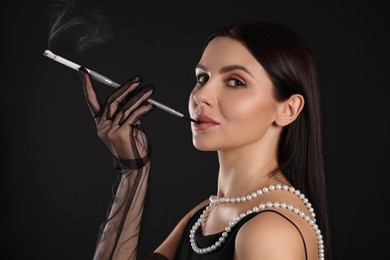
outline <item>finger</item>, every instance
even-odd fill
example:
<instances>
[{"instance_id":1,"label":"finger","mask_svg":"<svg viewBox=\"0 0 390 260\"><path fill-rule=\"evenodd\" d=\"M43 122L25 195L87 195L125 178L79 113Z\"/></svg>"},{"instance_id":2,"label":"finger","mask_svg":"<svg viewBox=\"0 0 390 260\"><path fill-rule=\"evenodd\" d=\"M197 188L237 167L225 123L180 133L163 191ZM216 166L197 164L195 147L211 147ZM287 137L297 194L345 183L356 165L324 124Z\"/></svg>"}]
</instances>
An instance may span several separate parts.
<instances>
[{"instance_id":1,"label":"finger","mask_svg":"<svg viewBox=\"0 0 390 260\"><path fill-rule=\"evenodd\" d=\"M80 67L79 72L85 94L87 101L89 107L92 115L95 118L99 116L101 111L101 104L93 86L91 78L88 72L84 67Z\"/></svg>"},{"instance_id":2,"label":"finger","mask_svg":"<svg viewBox=\"0 0 390 260\"><path fill-rule=\"evenodd\" d=\"M122 116L121 121L125 121L129 116L131 114L140 106L145 103L147 103L147 99L153 94L154 88L152 85L148 85L139 90L137 94L127 101L123 107L124 114ZM121 122L118 123L121 124Z\"/></svg>"},{"instance_id":3,"label":"finger","mask_svg":"<svg viewBox=\"0 0 390 260\"><path fill-rule=\"evenodd\" d=\"M120 128L127 127L130 125L133 125L135 121L136 122L138 121L148 113L152 111L154 108L155 107L151 104L146 104L148 105L144 105L136 109L123 123L120 127Z\"/></svg>"},{"instance_id":4,"label":"finger","mask_svg":"<svg viewBox=\"0 0 390 260\"><path fill-rule=\"evenodd\" d=\"M128 95L137 88L139 87L142 81L142 77L140 76L135 76L135 77L131 79L125 83L117 90L108 97L107 102L106 109L103 113L107 119L110 119L117 113L118 109L123 103Z\"/></svg>"},{"instance_id":5,"label":"finger","mask_svg":"<svg viewBox=\"0 0 390 260\"><path fill-rule=\"evenodd\" d=\"M125 111L121 110L116 113L114 118L112 122L112 125L119 126L123 120L122 119L124 116L124 112Z\"/></svg>"},{"instance_id":6,"label":"finger","mask_svg":"<svg viewBox=\"0 0 390 260\"><path fill-rule=\"evenodd\" d=\"M140 82L136 82L130 85L126 85L127 89L123 89L125 90L118 96L113 100L109 100L106 107L107 108L105 112L104 113L106 118L108 119L112 119L112 117L116 115L118 111L122 108L127 96L137 88L139 87L141 83Z\"/></svg>"},{"instance_id":7,"label":"finger","mask_svg":"<svg viewBox=\"0 0 390 260\"><path fill-rule=\"evenodd\" d=\"M142 89L138 90L136 95L126 102L124 106L118 111L114 118L113 123L113 124L120 125L123 123L128 116L144 102L148 102L144 100L146 100L152 95L153 91L153 86L144 86L146 87L142 87Z\"/></svg>"}]
</instances>

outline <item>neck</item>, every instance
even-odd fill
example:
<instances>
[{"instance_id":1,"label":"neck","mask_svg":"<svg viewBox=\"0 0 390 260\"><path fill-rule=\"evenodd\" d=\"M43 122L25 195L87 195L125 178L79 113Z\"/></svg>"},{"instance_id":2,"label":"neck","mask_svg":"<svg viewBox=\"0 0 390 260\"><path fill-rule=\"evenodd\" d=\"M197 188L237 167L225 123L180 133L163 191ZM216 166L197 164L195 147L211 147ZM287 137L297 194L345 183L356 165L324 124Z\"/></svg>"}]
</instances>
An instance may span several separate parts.
<instances>
[{"instance_id":1,"label":"neck","mask_svg":"<svg viewBox=\"0 0 390 260\"><path fill-rule=\"evenodd\" d=\"M232 197L243 196L256 190L261 187L263 187L279 183L286 181L283 179L276 179L284 176L278 171L276 175L272 174L278 168L277 157L277 143L276 141L270 144L253 143L249 145L231 150L218 151L219 162L220 166L218 178L218 197Z\"/></svg>"}]
</instances>

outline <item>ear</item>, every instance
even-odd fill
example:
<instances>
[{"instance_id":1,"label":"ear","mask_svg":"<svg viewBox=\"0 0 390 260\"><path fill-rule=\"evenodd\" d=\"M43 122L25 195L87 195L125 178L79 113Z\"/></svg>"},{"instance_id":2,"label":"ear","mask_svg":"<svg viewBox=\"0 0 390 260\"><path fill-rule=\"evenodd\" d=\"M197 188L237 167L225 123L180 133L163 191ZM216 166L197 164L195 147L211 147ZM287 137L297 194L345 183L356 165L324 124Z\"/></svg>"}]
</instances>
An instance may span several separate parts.
<instances>
[{"instance_id":1,"label":"ear","mask_svg":"<svg viewBox=\"0 0 390 260\"><path fill-rule=\"evenodd\" d=\"M275 120L275 123L279 126L285 126L293 122L298 116L302 110L304 106L304 99L302 95L298 94L295 94L285 101L279 103L278 105L277 116Z\"/></svg>"}]
</instances>

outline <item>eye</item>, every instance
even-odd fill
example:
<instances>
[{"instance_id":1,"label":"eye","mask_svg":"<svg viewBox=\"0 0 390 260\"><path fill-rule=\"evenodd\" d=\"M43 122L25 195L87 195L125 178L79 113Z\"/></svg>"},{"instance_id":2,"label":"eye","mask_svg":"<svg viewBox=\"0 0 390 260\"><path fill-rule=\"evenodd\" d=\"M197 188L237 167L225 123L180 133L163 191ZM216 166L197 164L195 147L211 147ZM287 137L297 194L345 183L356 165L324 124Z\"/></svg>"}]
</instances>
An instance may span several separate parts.
<instances>
[{"instance_id":1,"label":"eye","mask_svg":"<svg viewBox=\"0 0 390 260\"><path fill-rule=\"evenodd\" d=\"M207 74L200 74L196 76L197 82L199 84L204 84L208 81L209 77Z\"/></svg>"},{"instance_id":2,"label":"eye","mask_svg":"<svg viewBox=\"0 0 390 260\"><path fill-rule=\"evenodd\" d=\"M243 81L236 78L232 78L234 77L228 79L226 84L231 87L245 87L246 85Z\"/></svg>"}]
</instances>

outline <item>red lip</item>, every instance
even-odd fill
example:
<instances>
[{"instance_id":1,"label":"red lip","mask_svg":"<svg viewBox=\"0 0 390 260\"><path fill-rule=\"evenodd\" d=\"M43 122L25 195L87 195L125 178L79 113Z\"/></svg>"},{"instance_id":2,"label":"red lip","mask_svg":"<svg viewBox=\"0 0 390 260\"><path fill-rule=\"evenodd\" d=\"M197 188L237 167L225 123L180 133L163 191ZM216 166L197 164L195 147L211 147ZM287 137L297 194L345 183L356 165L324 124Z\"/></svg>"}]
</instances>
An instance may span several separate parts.
<instances>
[{"instance_id":1,"label":"red lip","mask_svg":"<svg viewBox=\"0 0 390 260\"><path fill-rule=\"evenodd\" d=\"M218 122L211 118L203 114L200 114L196 116L195 120L199 122L197 125L195 122L195 128L199 130L205 130L209 128L214 126L219 125L219 122Z\"/></svg>"}]
</instances>

